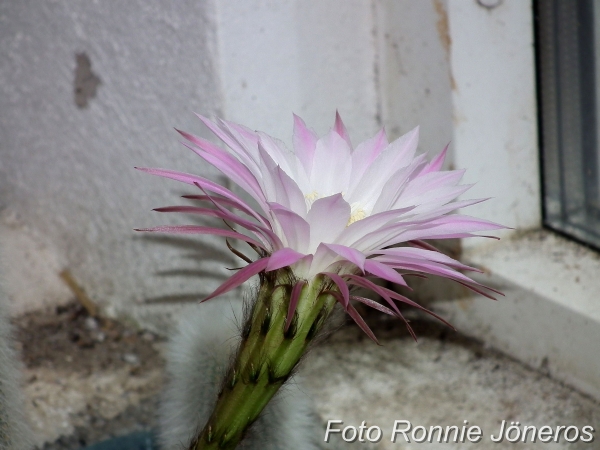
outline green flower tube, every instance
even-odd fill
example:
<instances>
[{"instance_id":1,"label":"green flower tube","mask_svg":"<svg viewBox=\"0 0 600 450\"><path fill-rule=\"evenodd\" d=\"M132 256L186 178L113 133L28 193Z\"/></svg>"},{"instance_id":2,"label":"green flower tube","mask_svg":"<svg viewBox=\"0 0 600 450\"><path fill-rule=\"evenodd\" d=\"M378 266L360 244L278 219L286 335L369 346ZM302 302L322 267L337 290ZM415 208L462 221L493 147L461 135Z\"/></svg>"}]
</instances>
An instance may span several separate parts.
<instances>
[{"instance_id":1,"label":"green flower tube","mask_svg":"<svg viewBox=\"0 0 600 450\"><path fill-rule=\"evenodd\" d=\"M309 283L299 285L288 270L281 270L261 277L260 287L252 309L243 328L242 339L236 356L225 378L212 415L200 433L192 442L189 448L194 450L209 449L234 449L243 437L247 429L258 417L264 407L291 375L308 347L325 324L335 305L337 292L331 290L334 284L321 275ZM297 304L291 320L286 324L295 285L301 287L297 290Z\"/></svg>"}]
</instances>

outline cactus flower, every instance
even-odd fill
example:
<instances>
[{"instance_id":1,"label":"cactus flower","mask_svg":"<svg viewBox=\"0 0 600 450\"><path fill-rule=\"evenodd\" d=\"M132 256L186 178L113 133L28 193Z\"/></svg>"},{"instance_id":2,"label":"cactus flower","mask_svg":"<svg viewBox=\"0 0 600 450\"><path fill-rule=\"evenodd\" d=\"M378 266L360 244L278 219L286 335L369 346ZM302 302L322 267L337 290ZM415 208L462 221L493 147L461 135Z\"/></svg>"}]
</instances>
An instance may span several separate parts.
<instances>
[{"instance_id":1,"label":"cactus flower","mask_svg":"<svg viewBox=\"0 0 600 450\"><path fill-rule=\"evenodd\" d=\"M256 208L225 187L200 176L161 169L140 168L145 172L190 184L198 189L198 194L185 196L198 201L201 206L175 206L160 208L156 211L191 213L222 219L227 228L188 225L147 228L139 231L217 235L246 242L257 255L253 259L228 246L247 263L204 300L210 299L234 289L255 275L260 275L260 287L241 340L237 358L228 373L211 418L189 448L234 448L270 398L285 381L337 302L371 339L376 340L375 335L355 309L351 300L361 302L382 312L402 319L412 333L397 304L404 303L434 314L403 295L373 283L372 276L406 287L405 273L430 274L452 279L487 297L494 291L478 284L462 272L475 270L439 252L425 241L431 239L464 238L504 227L491 222L459 214L455 211L483 200L457 200L471 186L459 184L464 170L441 170L448 147L429 162L424 154L417 155L418 127L389 144L384 130L354 148L339 113L332 129L320 139L299 117L294 116L293 151L273 137L224 120L211 121L199 115L199 119L225 144L222 148L203 138L181 131L186 146L221 172L256 201ZM382 303L352 293L354 286L372 290L382 299Z\"/></svg>"}]
</instances>

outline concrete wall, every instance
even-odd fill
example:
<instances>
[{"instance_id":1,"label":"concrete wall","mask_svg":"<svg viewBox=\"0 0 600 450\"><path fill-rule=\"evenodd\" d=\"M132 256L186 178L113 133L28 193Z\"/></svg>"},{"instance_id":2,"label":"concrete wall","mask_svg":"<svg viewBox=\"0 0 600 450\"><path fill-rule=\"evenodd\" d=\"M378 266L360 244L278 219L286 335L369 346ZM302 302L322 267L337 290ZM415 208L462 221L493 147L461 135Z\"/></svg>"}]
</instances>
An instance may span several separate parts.
<instances>
[{"instance_id":1,"label":"concrete wall","mask_svg":"<svg viewBox=\"0 0 600 450\"><path fill-rule=\"evenodd\" d=\"M168 217L149 214L149 209L176 201L183 188L142 174L132 169L136 165L185 169L195 163L195 171L208 176L218 175L178 144L172 126L188 129L197 127L192 110L213 114L222 111L214 6L211 2L181 1L176 5L160 1L98 2L65 0L48 2L26 1L0 3L0 155L0 202L12 225L11 237L24 233L39 244L29 251L43 246L52 261L55 279L36 280L36 273L26 280L11 278L8 283L14 300L21 305L37 301L23 296L22 284L44 282L60 284L56 272L66 267L97 302L119 306L171 294L205 292L218 281L207 277L172 276L171 271L183 268L201 272L211 266L202 261L222 252L209 244L188 244L176 239L185 248L163 245L165 240L137 236L131 229L169 221ZM11 264L27 271L26 253L14 247ZM198 260L186 260L186 252L202 255ZM55 296L69 295L66 291L54 288Z\"/></svg>"},{"instance_id":2,"label":"concrete wall","mask_svg":"<svg viewBox=\"0 0 600 450\"><path fill-rule=\"evenodd\" d=\"M474 1L449 0L448 15L450 38L450 55L452 78L453 130L454 162L456 166L468 168L464 180L468 183L478 183L467 194L473 198L493 198L489 201L470 208L468 213L489 219L521 231L541 227L541 206L535 77L533 14L531 1L478 0ZM464 240L466 246L481 245L477 240ZM513 231L507 230L503 235L508 237Z\"/></svg>"},{"instance_id":3,"label":"concrete wall","mask_svg":"<svg viewBox=\"0 0 600 450\"><path fill-rule=\"evenodd\" d=\"M382 0L377 3L380 34L380 61L381 101L384 121L388 133L395 138L409 131L416 126L420 126L419 149L432 155L437 154L451 141L453 132L450 57L450 32L445 0L425 1L399 0ZM453 145L449 152L452 156L454 149Z\"/></svg>"},{"instance_id":4,"label":"concrete wall","mask_svg":"<svg viewBox=\"0 0 600 450\"><path fill-rule=\"evenodd\" d=\"M291 142L292 112L299 115L320 134L326 133L333 123L335 109L339 110L351 134L353 142L357 143L373 135L381 124L377 79L378 62L376 48L379 29L375 21L375 5L372 1L358 0L231 1L219 0L217 8L217 27L219 31L221 76L225 115L230 119L269 133L287 142Z\"/></svg>"},{"instance_id":5,"label":"concrete wall","mask_svg":"<svg viewBox=\"0 0 600 450\"><path fill-rule=\"evenodd\" d=\"M464 183L475 183L474 187L465 194L466 198L492 198L491 200L467 209L465 213L495 221L520 230L534 229L541 226L541 211L535 80L533 19L531 2L524 1L480 0L436 0L415 2L410 0L382 0L378 3L381 40L381 91L384 122L395 137L417 125L421 126L420 149L435 154L450 141L450 164L456 168L467 168ZM483 245L481 240L463 240L465 246ZM508 236L513 232L507 230L503 235Z\"/></svg>"},{"instance_id":6,"label":"concrete wall","mask_svg":"<svg viewBox=\"0 0 600 450\"><path fill-rule=\"evenodd\" d=\"M113 314L123 310L129 315L154 322L172 309L172 302L193 300L211 291L227 273L223 267L234 265L221 239L183 239L137 235L132 228L175 222L185 223L185 218L150 213L151 208L178 203L178 195L191 190L178 183L159 179L134 171L133 166L155 166L190 171L216 179L220 175L179 144L173 126L208 136L191 112L224 116L290 141L293 111L322 134L331 126L336 108L340 110L356 143L374 133L381 122L377 91L375 6L368 1L208 1L164 2L156 0L135 0L130 2L69 0L0 2L0 175L1 239L6 242L3 258L8 260L8 287L16 312L67 299L71 296L57 274L66 268L93 299Z\"/></svg>"}]
</instances>

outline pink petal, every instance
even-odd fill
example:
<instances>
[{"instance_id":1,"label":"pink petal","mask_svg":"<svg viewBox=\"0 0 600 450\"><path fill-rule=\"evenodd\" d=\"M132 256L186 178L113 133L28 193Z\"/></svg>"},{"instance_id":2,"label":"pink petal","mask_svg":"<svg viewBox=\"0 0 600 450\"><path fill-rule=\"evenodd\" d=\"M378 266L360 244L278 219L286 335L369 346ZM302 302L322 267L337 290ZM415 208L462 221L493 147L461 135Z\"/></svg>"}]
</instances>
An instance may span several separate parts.
<instances>
[{"instance_id":1,"label":"pink petal","mask_svg":"<svg viewBox=\"0 0 600 450\"><path fill-rule=\"evenodd\" d=\"M358 182L353 184L353 188L347 192L351 199L358 193L366 198L375 198L389 180L400 168L408 166L412 161L417 148L418 140L418 127L409 132L388 145L368 168Z\"/></svg>"},{"instance_id":2,"label":"pink petal","mask_svg":"<svg viewBox=\"0 0 600 450\"><path fill-rule=\"evenodd\" d=\"M456 281L460 284L477 293L488 298L493 300L497 300L496 298L483 290L484 289L490 290L491 291L499 295L504 296L505 296L503 293L495 289L483 285L474 286L473 283L466 283L461 281L455 280ZM477 287L481 286L481 288Z\"/></svg>"},{"instance_id":3,"label":"pink petal","mask_svg":"<svg viewBox=\"0 0 600 450\"><path fill-rule=\"evenodd\" d=\"M363 253L353 248L341 245L335 244L328 244L324 243L325 246L347 260L355 265L364 273L364 265L366 257Z\"/></svg>"},{"instance_id":4,"label":"pink petal","mask_svg":"<svg viewBox=\"0 0 600 450\"><path fill-rule=\"evenodd\" d=\"M349 304L347 310L347 311L350 316L361 329L362 331L366 333L369 338L373 340L376 344L380 345L376 337L373 332L353 306Z\"/></svg>"},{"instance_id":5,"label":"pink petal","mask_svg":"<svg viewBox=\"0 0 600 450\"><path fill-rule=\"evenodd\" d=\"M204 159L219 170L253 197L260 203L264 203L265 199L264 193L261 188L254 174L251 173L249 169L235 158L210 142L193 135L177 130L183 137L199 147L199 148L184 144L188 148Z\"/></svg>"},{"instance_id":6,"label":"pink petal","mask_svg":"<svg viewBox=\"0 0 600 450\"><path fill-rule=\"evenodd\" d=\"M294 250L289 248L284 248L274 252L269 258L269 262L265 270L267 272L268 272L292 265L305 256L305 255Z\"/></svg>"},{"instance_id":7,"label":"pink petal","mask_svg":"<svg viewBox=\"0 0 600 450\"><path fill-rule=\"evenodd\" d=\"M135 231L146 232L160 232L178 234L204 234L215 235L239 239L266 250L266 247L261 243L245 235L233 231L210 227L187 225L181 225L179 226L160 226L149 228L139 229L135 229Z\"/></svg>"},{"instance_id":8,"label":"pink petal","mask_svg":"<svg viewBox=\"0 0 600 450\"><path fill-rule=\"evenodd\" d=\"M492 222L474 218L468 216L452 215L411 225L404 222L400 222L389 225L367 235L355 243L352 247L367 248L380 248L404 242L415 240L457 238L476 236L470 233L472 232L501 229L506 227Z\"/></svg>"},{"instance_id":9,"label":"pink petal","mask_svg":"<svg viewBox=\"0 0 600 450\"><path fill-rule=\"evenodd\" d=\"M161 207L153 209L154 211L159 212L175 212L197 214L210 216L212 217L223 218L223 214L213 209L207 208L202 208L191 206L169 206L167 207Z\"/></svg>"},{"instance_id":10,"label":"pink petal","mask_svg":"<svg viewBox=\"0 0 600 450\"><path fill-rule=\"evenodd\" d=\"M350 279L349 283L359 285L357 286L365 287L372 290L386 300L393 307L396 312L402 316L398 309L392 302L391 298L414 307L434 317L451 328L454 329L447 321L438 315L406 297L401 295L394 291L377 285L373 283L369 280L355 275L345 275ZM407 326L409 326L407 321L405 320ZM414 334L412 331L411 333L414 338Z\"/></svg>"},{"instance_id":11,"label":"pink petal","mask_svg":"<svg viewBox=\"0 0 600 450\"><path fill-rule=\"evenodd\" d=\"M263 235L273 249L283 247L283 245L279 237L272 231L270 223L267 222L268 228L255 224L232 213L221 205L217 199L213 199L211 196L207 195L208 199L212 202L214 206L218 208L223 215L230 220L254 232L260 238L259 233ZM262 238L261 241L265 242Z\"/></svg>"},{"instance_id":12,"label":"pink petal","mask_svg":"<svg viewBox=\"0 0 600 450\"><path fill-rule=\"evenodd\" d=\"M355 179L357 183L362 177L364 173L377 157L380 155L381 151L389 145L387 139L386 134L384 129L381 129L374 137L358 145L352 154L352 170L350 178L352 183ZM349 188L350 191L353 187L353 183Z\"/></svg>"},{"instance_id":13,"label":"pink petal","mask_svg":"<svg viewBox=\"0 0 600 450\"><path fill-rule=\"evenodd\" d=\"M234 148L229 147L243 163L254 173L259 177L259 155L257 149L258 139L258 134L241 125L230 122L220 119L218 119L218 127L237 144Z\"/></svg>"},{"instance_id":14,"label":"pink petal","mask_svg":"<svg viewBox=\"0 0 600 450\"><path fill-rule=\"evenodd\" d=\"M257 133L242 125L232 122L221 119L219 119L220 124L224 125L226 129L230 131L231 135L235 137L239 143L241 138L245 144L249 144L256 145L258 141L258 137Z\"/></svg>"},{"instance_id":15,"label":"pink petal","mask_svg":"<svg viewBox=\"0 0 600 450\"><path fill-rule=\"evenodd\" d=\"M442 152L435 157L423 170L420 175L426 174L430 172L440 171L442 167L450 144L447 144L444 148Z\"/></svg>"},{"instance_id":16,"label":"pink petal","mask_svg":"<svg viewBox=\"0 0 600 450\"><path fill-rule=\"evenodd\" d=\"M418 222L423 222L429 221L440 218L445 215L458 209L464 208L487 200L490 198L485 198L483 199L475 199L449 202L449 203L442 206L435 207L434 209L428 212L421 212L418 216Z\"/></svg>"},{"instance_id":17,"label":"pink petal","mask_svg":"<svg viewBox=\"0 0 600 450\"><path fill-rule=\"evenodd\" d=\"M269 204L272 213L279 223L286 238L288 246L300 252L307 253L308 246L310 241L310 226L304 219L294 212L276 203L272 202Z\"/></svg>"},{"instance_id":18,"label":"pink petal","mask_svg":"<svg viewBox=\"0 0 600 450\"><path fill-rule=\"evenodd\" d=\"M278 195L280 193L285 194L286 203L278 202L288 206L293 211L304 217L306 216L306 203L304 195L294 180L284 171L278 166L276 169L277 180L279 185Z\"/></svg>"},{"instance_id":19,"label":"pink petal","mask_svg":"<svg viewBox=\"0 0 600 450\"><path fill-rule=\"evenodd\" d=\"M338 258L337 254L325 246L326 245L322 243L318 245L318 246L314 254L310 269L310 276L314 276L323 271L329 270L332 263L334 261Z\"/></svg>"},{"instance_id":20,"label":"pink petal","mask_svg":"<svg viewBox=\"0 0 600 450\"><path fill-rule=\"evenodd\" d=\"M268 263L268 257L257 260L241 269L228 279L211 294L201 301L206 301L224 293L228 292L237 287L252 277L265 269Z\"/></svg>"},{"instance_id":21,"label":"pink petal","mask_svg":"<svg viewBox=\"0 0 600 450\"><path fill-rule=\"evenodd\" d=\"M289 151L286 146L285 143L274 138L265 133L258 132L259 139L258 144L273 160L278 165L287 173L293 173L292 166L295 165L296 158L293 152Z\"/></svg>"},{"instance_id":22,"label":"pink petal","mask_svg":"<svg viewBox=\"0 0 600 450\"><path fill-rule=\"evenodd\" d=\"M424 175L420 174L410 182L403 193L403 197L419 197L432 191L439 188L447 188L455 186L463 177L465 170L454 170L456 171L435 172L431 172Z\"/></svg>"},{"instance_id":23,"label":"pink petal","mask_svg":"<svg viewBox=\"0 0 600 450\"><path fill-rule=\"evenodd\" d=\"M439 276L468 283L474 283L470 278L463 274L441 264L433 262L419 261L407 261L407 259L391 257L387 255L382 255L372 258L398 270L405 270L421 272Z\"/></svg>"},{"instance_id":24,"label":"pink petal","mask_svg":"<svg viewBox=\"0 0 600 450\"><path fill-rule=\"evenodd\" d=\"M410 184L410 180L416 171L425 160L426 155L422 154L414 159L409 166L401 168L391 176L388 182L384 185L382 190L373 207L373 213L377 213L388 210L409 207L418 207L418 202L414 201L412 203L410 198L406 198L405 190Z\"/></svg>"},{"instance_id":25,"label":"pink petal","mask_svg":"<svg viewBox=\"0 0 600 450\"><path fill-rule=\"evenodd\" d=\"M294 286L291 293L290 301L287 314L285 327L284 331L287 332L291 323L299 300L302 290L307 283L303 280L299 280Z\"/></svg>"},{"instance_id":26,"label":"pink petal","mask_svg":"<svg viewBox=\"0 0 600 450\"><path fill-rule=\"evenodd\" d=\"M353 148L350 139L348 132L344 124L338 111L336 111L336 114L334 126L334 131L341 137L345 140L348 145L348 146L351 150Z\"/></svg>"},{"instance_id":27,"label":"pink petal","mask_svg":"<svg viewBox=\"0 0 600 450\"><path fill-rule=\"evenodd\" d=\"M350 296L350 299L360 302L375 309L388 315L396 317L398 315L390 309L371 299L359 296Z\"/></svg>"},{"instance_id":28,"label":"pink petal","mask_svg":"<svg viewBox=\"0 0 600 450\"><path fill-rule=\"evenodd\" d=\"M430 310L427 309L410 299L396 292L386 288L380 287L380 289L390 297L400 302L407 304L420 310L434 317L451 328L454 329L452 325L440 316Z\"/></svg>"},{"instance_id":29,"label":"pink petal","mask_svg":"<svg viewBox=\"0 0 600 450\"><path fill-rule=\"evenodd\" d=\"M395 304L390 297L385 294L385 291L378 294L392 305L397 312L395 312L375 301L364 297L351 296L351 299L353 299L368 305L375 309L387 314L398 317L404 322L407 329L409 333L415 341L417 341L417 337L409 322L400 312ZM377 288L379 286L375 285ZM378 293L376 290L374 292Z\"/></svg>"},{"instance_id":30,"label":"pink petal","mask_svg":"<svg viewBox=\"0 0 600 450\"><path fill-rule=\"evenodd\" d=\"M191 200L208 201L212 203L217 202L221 205L226 205L231 208L239 210L244 212L240 207L238 203L228 199L220 196L196 195L183 195L182 198L191 199ZM259 222L264 226L271 226L268 222L265 217L257 213L256 213L259 217Z\"/></svg>"},{"instance_id":31,"label":"pink petal","mask_svg":"<svg viewBox=\"0 0 600 450\"><path fill-rule=\"evenodd\" d=\"M401 219L403 215L406 215L412 211L415 207L409 207L407 208L395 209L374 214L360 220L354 222L345 228L337 240L337 243L350 247L357 248L356 242L360 239L379 229L383 226Z\"/></svg>"},{"instance_id":32,"label":"pink petal","mask_svg":"<svg viewBox=\"0 0 600 450\"><path fill-rule=\"evenodd\" d=\"M387 266L372 259L368 259L370 260L366 260L364 266L366 271L376 276L397 284L404 286L407 286L406 282L400 274L393 269Z\"/></svg>"},{"instance_id":33,"label":"pink petal","mask_svg":"<svg viewBox=\"0 0 600 450\"><path fill-rule=\"evenodd\" d=\"M260 215L253 210L248 204L228 189L216 183L202 177L197 176L180 172L163 169L145 168L136 167L136 169L150 174L167 178L193 185L197 184L208 191L216 193L232 201L245 213L254 217L260 221Z\"/></svg>"},{"instance_id":34,"label":"pink petal","mask_svg":"<svg viewBox=\"0 0 600 450\"><path fill-rule=\"evenodd\" d=\"M266 246L268 242L264 240L264 234L271 235L276 239L275 243L279 240L271 231L243 219L230 212L225 213L225 212L207 208L201 208L190 206L172 206L168 207L155 208L154 211L159 212L176 212L192 214L196 214L223 219L239 225L257 234L257 236Z\"/></svg>"},{"instance_id":35,"label":"pink petal","mask_svg":"<svg viewBox=\"0 0 600 450\"><path fill-rule=\"evenodd\" d=\"M456 260L449 257L438 251L434 251L417 248L405 247L397 247L393 248L380 250L374 250L368 253L370 255L386 255L390 257L395 258L400 261L404 260L409 261L421 260L422 261L432 261L462 270L475 271L481 272L480 270L463 264Z\"/></svg>"},{"instance_id":36,"label":"pink petal","mask_svg":"<svg viewBox=\"0 0 600 450\"><path fill-rule=\"evenodd\" d=\"M412 241L408 241L408 244L414 246L425 249L425 250L429 250L433 252L439 252L439 249L438 249L432 245L424 241L419 240L416 240Z\"/></svg>"},{"instance_id":37,"label":"pink petal","mask_svg":"<svg viewBox=\"0 0 600 450\"><path fill-rule=\"evenodd\" d=\"M307 174L310 174L312 170L315 148L318 139L315 133L307 128L304 122L301 118L294 114L294 121L293 144L296 155L302 164Z\"/></svg>"},{"instance_id":38,"label":"pink petal","mask_svg":"<svg viewBox=\"0 0 600 450\"><path fill-rule=\"evenodd\" d=\"M314 257L312 254L308 254L295 263L294 267L294 271L296 275L300 278L305 278L305 279L309 278L308 273L309 275L311 265Z\"/></svg>"},{"instance_id":39,"label":"pink petal","mask_svg":"<svg viewBox=\"0 0 600 450\"><path fill-rule=\"evenodd\" d=\"M341 293L343 302L342 304L346 310L348 309L349 303L349 298L350 296L348 287L345 281L337 274L326 272L322 272L322 274L328 276L337 286Z\"/></svg>"},{"instance_id":40,"label":"pink petal","mask_svg":"<svg viewBox=\"0 0 600 450\"><path fill-rule=\"evenodd\" d=\"M226 132L216 124L211 121L202 115L196 114L196 115L204 124L208 128L224 143L238 155L242 157L244 155L244 161L249 168L252 163L256 164L248 153L248 149L247 149L236 140L231 134ZM226 128L225 124L222 125Z\"/></svg>"},{"instance_id":41,"label":"pink petal","mask_svg":"<svg viewBox=\"0 0 600 450\"><path fill-rule=\"evenodd\" d=\"M315 249L322 242L329 243L333 243L346 227L350 217L351 210L350 206L343 198L341 194L336 194L331 196L318 199L313 203L307 215L307 221L310 226L310 242L309 249Z\"/></svg>"},{"instance_id":42,"label":"pink petal","mask_svg":"<svg viewBox=\"0 0 600 450\"><path fill-rule=\"evenodd\" d=\"M329 196L336 193L347 192L352 168L352 155L351 150L347 143L332 129L327 135L317 141L314 155L313 164L309 179L311 187L323 196ZM336 167L331 167L333 162ZM336 173L331 173L333 168Z\"/></svg>"},{"instance_id":43,"label":"pink petal","mask_svg":"<svg viewBox=\"0 0 600 450\"><path fill-rule=\"evenodd\" d=\"M380 296L387 301L389 305L393 308L397 316L403 318L401 313L397 306L388 294L382 288L366 278L355 275L349 274L345 276L349 279L349 283L358 286L371 290Z\"/></svg>"}]
</instances>

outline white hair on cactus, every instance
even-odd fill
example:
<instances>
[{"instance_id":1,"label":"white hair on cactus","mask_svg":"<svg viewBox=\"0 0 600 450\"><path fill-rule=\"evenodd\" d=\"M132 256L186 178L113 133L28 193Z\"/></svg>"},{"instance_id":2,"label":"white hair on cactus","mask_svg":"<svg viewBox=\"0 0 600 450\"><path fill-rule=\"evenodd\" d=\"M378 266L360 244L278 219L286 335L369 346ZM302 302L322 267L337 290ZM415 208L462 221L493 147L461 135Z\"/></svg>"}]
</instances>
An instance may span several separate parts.
<instances>
[{"instance_id":1,"label":"white hair on cactus","mask_svg":"<svg viewBox=\"0 0 600 450\"><path fill-rule=\"evenodd\" d=\"M222 300L194 306L193 310L186 310L176 333L169 345L167 368L169 380L164 392L160 410L159 437L162 450L178 450L186 448L199 428L203 427L211 414L226 371L238 345L239 333L238 323L243 319L242 303ZM318 450L324 430L307 393L300 388L295 378L287 383L268 405L250 429L238 448L249 450L270 450L289 449Z\"/></svg>"},{"instance_id":2,"label":"white hair on cactus","mask_svg":"<svg viewBox=\"0 0 600 450\"><path fill-rule=\"evenodd\" d=\"M20 378L20 365L13 344L5 296L0 292L0 450L25 450L33 448L31 440L31 432L28 426L23 409L24 399L19 382Z\"/></svg>"}]
</instances>

